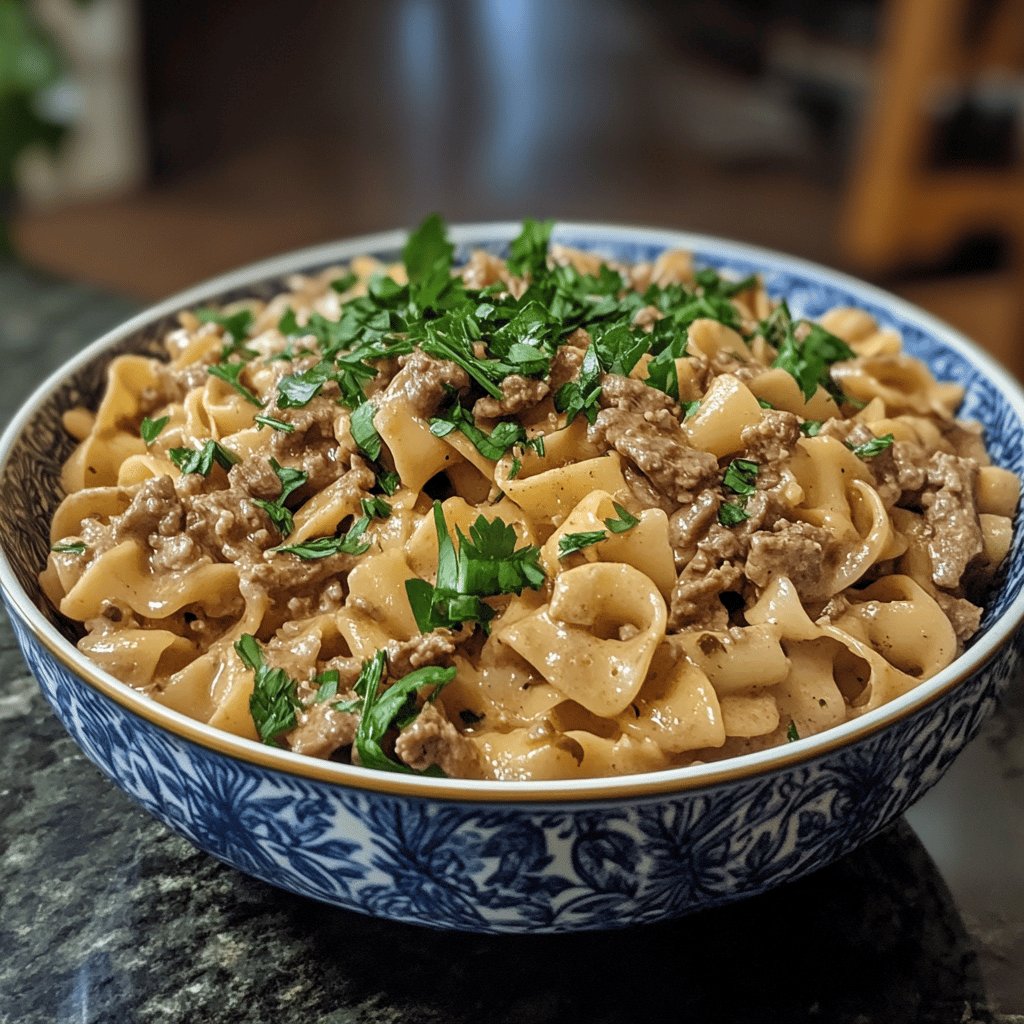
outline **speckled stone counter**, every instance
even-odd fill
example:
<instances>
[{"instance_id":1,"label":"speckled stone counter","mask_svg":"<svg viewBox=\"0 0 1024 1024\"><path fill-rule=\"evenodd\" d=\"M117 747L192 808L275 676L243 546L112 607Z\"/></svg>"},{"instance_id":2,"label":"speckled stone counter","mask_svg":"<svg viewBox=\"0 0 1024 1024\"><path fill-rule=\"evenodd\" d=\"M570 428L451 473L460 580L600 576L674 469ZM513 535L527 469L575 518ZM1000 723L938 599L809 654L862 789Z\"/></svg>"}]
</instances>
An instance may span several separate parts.
<instances>
[{"instance_id":1,"label":"speckled stone counter","mask_svg":"<svg viewBox=\"0 0 1024 1024\"><path fill-rule=\"evenodd\" d=\"M280 892L219 864L158 825L101 777L65 735L40 698L4 620L0 624L0 1023L289 1021L517 1024L694 1021L949 1022L1024 1020L1024 681L948 775L904 820L853 855L801 882L738 905L666 924L616 933L510 938L442 934L363 918ZM0 420L51 367L131 310L126 301L0 268Z\"/></svg>"}]
</instances>

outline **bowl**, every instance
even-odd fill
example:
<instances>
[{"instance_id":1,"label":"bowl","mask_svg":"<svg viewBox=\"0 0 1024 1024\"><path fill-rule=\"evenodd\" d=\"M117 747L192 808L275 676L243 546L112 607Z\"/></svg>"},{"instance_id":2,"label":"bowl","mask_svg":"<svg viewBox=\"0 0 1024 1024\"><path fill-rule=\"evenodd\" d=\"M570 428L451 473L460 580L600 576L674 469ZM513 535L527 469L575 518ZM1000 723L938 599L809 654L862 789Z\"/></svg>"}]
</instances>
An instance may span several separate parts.
<instances>
[{"instance_id":1,"label":"bowl","mask_svg":"<svg viewBox=\"0 0 1024 1024\"><path fill-rule=\"evenodd\" d=\"M992 710L1021 661L1024 551L1019 530L977 636L959 660L905 695L849 723L780 747L719 762L633 776L578 781L492 782L393 775L301 756L227 734L161 706L99 669L77 650L67 626L46 605L35 578L48 549L47 526L58 499L58 469L72 448L59 419L68 407L97 401L110 358L125 352L154 352L178 310L274 293L291 273L314 271L367 252L387 262L398 258L405 234L394 231L304 250L227 274L151 308L93 343L41 386L18 413L0 441L0 585L19 643L47 701L80 748L114 783L170 828L216 858L269 883L350 910L437 927L482 932L568 931L626 926L676 916L755 894L821 867L863 843L898 816L939 779ZM652 259L666 247L690 248L699 262L740 274L761 272L772 295L786 296L795 314L813 317L836 305L857 305L902 333L907 352L928 362L935 375L967 388L961 415L982 422L994 463L1024 474L1024 392L1004 370L956 331L890 294L820 266L757 248L700 235L631 227L566 223L555 227L555 240L629 262ZM520 228L515 224L483 224L451 229L461 259L475 246L501 253Z\"/></svg>"}]
</instances>

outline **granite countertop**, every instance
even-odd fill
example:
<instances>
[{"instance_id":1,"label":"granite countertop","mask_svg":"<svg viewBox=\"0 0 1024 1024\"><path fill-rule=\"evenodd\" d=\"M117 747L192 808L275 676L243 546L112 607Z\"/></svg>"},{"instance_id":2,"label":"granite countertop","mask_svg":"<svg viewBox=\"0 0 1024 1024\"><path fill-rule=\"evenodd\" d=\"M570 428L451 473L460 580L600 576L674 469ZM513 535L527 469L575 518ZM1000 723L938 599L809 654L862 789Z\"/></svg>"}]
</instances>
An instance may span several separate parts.
<instances>
[{"instance_id":1,"label":"granite countertop","mask_svg":"<svg viewBox=\"0 0 1024 1024\"><path fill-rule=\"evenodd\" d=\"M527 937L488 937L438 933L365 918L275 890L202 854L158 824L107 782L68 739L43 702L16 648L8 623L0 617L0 1017L0 1024L51 1024L55 1022L303 1021L502 1024L506 1022L761 1021L885 1022L1024 1022L1024 686L1019 686L942 782L901 821L852 855L804 880L737 905L661 925L615 933ZM0 421L47 371L132 310L126 301L9 268L0 270Z\"/></svg>"}]
</instances>

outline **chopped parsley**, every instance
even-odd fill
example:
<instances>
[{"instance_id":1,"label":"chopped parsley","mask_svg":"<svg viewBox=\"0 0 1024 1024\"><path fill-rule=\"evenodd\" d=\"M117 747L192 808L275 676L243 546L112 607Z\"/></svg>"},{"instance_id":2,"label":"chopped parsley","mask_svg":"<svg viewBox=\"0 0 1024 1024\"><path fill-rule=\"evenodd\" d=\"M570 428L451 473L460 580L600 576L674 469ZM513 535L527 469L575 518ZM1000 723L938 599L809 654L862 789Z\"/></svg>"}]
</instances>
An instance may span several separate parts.
<instances>
[{"instance_id":1,"label":"chopped parsley","mask_svg":"<svg viewBox=\"0 0 1024 1024\"><path fill-rule=\"evenodd\" d=\"M747 497L755 491L759 467L758 463L752 460L739 458L732 460L723 477L723 484L735 493Z\"/></svg>"},{"instance_id":2,"label":"chopped parsley","mask_svg":"<svg viewBox=\"0 0 1024 1024\"><path fill-rule=\"evenodd\" d=\"M86 552L86 547L85 542L62 542L51 546L50 551L55 553L59 553L81 555Z\"/></svg>"},{"instance_id":3,"label":"chopped parsley","mask_svg":"<svg viewBox=\"0 0 1024 1024\"><path fill-rule=\"evenodd\" d=\"M362 516L354 522L345 535L314 538L294 545L280 546L270 549L270 553L282 553L294 555L304 560L317 560L338 554L361 555L369 549L370 542L363 539L370 522L369 516Z\"/></svg>"},{"instance_id":4,"label":"chopped parsley","mask_svg":"<svg viewBox=\"0 0 1024 1024\"><path fill-rule=\"evenodd\" d=\"M614 509L616 513L617 518L606 518L604 521L606 527L613 533L620 533L625 532L639 524L640 520L634 516L624 507L617 502L613 502Z\"/></svg>"},{"instance_id":5,"label":"chopped parsley","mask_svg":"<svg viewBox=\"0 0 1024 1024\"><path fill-rule=\"evenodd\" d=\"M221 327L236 345L247 338L253 324L254 318L252 311L247 308L242 308L231 314L226 314L210 308L203 308L195 311L196 318L203 323L214 323Z\"/></svg>"},{"instance_id":6,"label":"chopped parsley","mask_svg":"<svg viewBox=\"0 0 1024 1024\"><path fill-rule=\"evenodd\" d=\"M701 404L700 400L682 402L681 405L683 412L683 419L684 421L688 419L697 412Z\"/></svg>"},{"instance_id":7,"label":"chopped parsley","mask_svg":"<svg viewBox=\"0 0 1024 1024\"><path fill-rule=\"evenodd\" d=\"M262 407L263 403L252 391L240 382L240 375L247 365L245 362L233 362L223 361L208 367L209 374L225 382L248 402L258 407Z\"/></svg>"},{"instance_id":8,"label":"chopped parsley","mask_svg":"<svg viewBox=\"0 0 1024 1024\"><path fill-rule=\"evenodd\" d=\"M518 275L530 274L535 277L546 269L547 252L554 222L550 220L539 221L528 218L523 221L521 233L510 243L507 265L511 273Z\"/></svg>"},{"instance_id":9,"label":"chopped parsley","mask_svg":"<svg viewBox=\"0 0 1024 1024\"><path fill-rule=\"evenodd\" d=\"M327 382L335 378L334 364L324 360L304 372L283 376L278 384L277 408L287 408L304 407L316 396Z\"/></svg>"},{"instance_id":10,"label":"chopped parsley","mask_svg":"<svg viewBox=\"0 0 1024 1024\"><path fill-rule=\"evenodd\" d=\"M397 472L391 471L379 471L377 474L377 485L384 494L388 496L393 496L401 485L401 481Z\"/></svg>"},{"instance_id":11,"label":"chopped parsley","mask_svg":"<svg viewBox=\"0 0 1024 1024\"><path fill-rule=\"evenodd\" d=\"M762 398L758 398L757 401L759 406L763 409L771 410L775 408L773 404L767 400Z\"/></svg>"},{"instance_id":12,"label":"chopped parsley","mask_svg":"<svg viewBox=\"0 0 1024 1024\"><path fill-rule=\"evenodd\" d=\"M277 737L295 728L297 721L296 713L302 708L297 693L297 684L283 669L273 668L266 664L258 641L250 634L243 634L234 645L234 649L244 664L254 672L254 684L249 703L251 716L263 743L270 745L279 745Z\"/></svg>"},{"instance_id":13,"label":"chopped parsley","mask_svg":"<svg viewBox=\"0 0 1024 1024\"><path fill-rule=\"evenodd\" d=\"M380 457L382 440L374 425L374 417L377 410L375 405L366 399L351 413L350 430L353 440L357 446L371 461L375 461Z\"/></svg>"},{"instance_id":14,"label":"chopped parsley","mask_svg":"<svg viewBox=\"0 0 1024 1024\"><path fill-rule=\"evenodd\" d=\"M287 537L294 528L294 520L291 512L284 504L287 498L307 482L309 476L306 472L282 466L272 457L269 462L281 485L281 491L277 499L270 501L265 499L253 498L253 503L262 509L269 517L278 531L283 537Z\"/></svg>"},{"instance_id":15,"label":"chopped parsley","mask_svg":"<svg viewBox=\"0 0 1024 1024\"><path fill-rule=\"evenodd\" d=\"M746 499L755 492L759 466L756 461L741 458L732 460L723 477L723 485L734 493L740 496L741 501L733 502L725 501L719 506L718 519L720 524L729 527L736 526L749 518L749 514L746 510Z\"/></svg>"},{"instance_id":16,"label":"chopped parsley","mask_svg":"<svg viewBox=\"0 0 1024 1024\"><path fill-rule=\"evenodd\" d=\"M789 723L786 733L787 742L794 742L800 739L799 733L795 723L792 719Z\"/></svg>"},{"instance_id":17,"label":"chopped parsley","mask_svg":"<svg viewBox=\"0 0 1024 1024\"><path fill-rule=\"evenodd\" d=\"M515 479L521 471L522 467L522 460L518 457L513 457L507 477L509 479Z\"/></svg>"},{"instance_id":18,"label":"chopped parsley","mask_svg":"<svg viewBox=\"0 0 1024 1024\"><path fill-rule=\"evenodd\" d=\"M287 433L292 433L295 429L294 424L266 415L258 414L254 416L254 421L257 425L257 429L261 429L264 426L270 427L275 430Z\"/></svg>"},{"instance_id":19,"label":"chopped parsley","mask_svg":"<svg viewBox=\"0 0 1024 1024\"><path fill-rule=\"evenodd\" d=\"M496 462L514 445L526 442L526 431L520 423L509 421L498 422L490 434L476 426L473 416L457 402L444 415L430 419L430 432L438 437L444 437L457 429L467 437L484 457Z\"/></svg>"},{"instance_id":20,"label":"chopped parsley","mask_svg":"<svg viewBox=\"0 0 1024 1024\"><path fill-rule=\"evenodd\" d=\"M749 518L749 514L743 506L739 504L731 502L724 502L719 506L718 519L719 523L724 526L731 527L738 525Z\"/></svg>"},{"instance_id":21,"label":"chopped parsley","mask_svg":"<svg viewBox=\"0 0 1024 1024\"><path fill-rule=\"evenodd\" d=\"M815 437L819 435L823 425L823 421L817 420L805 420L800 425L800 430L803 435L807 437Z\"/></svg>"},{"instance_id":22,"label":"chopped parsley","mask_svg":"<svg viewBox=\"0 0 1024 1024\"><path fill-rule=\"evenodd\" d=\"M364 498L360 500L361 508L365 516L372 518L388 519L392 514L392 508L390 504L382 498L378 496L372 496L369 498Z\"/></svg>"},{"instance_id":23,"label":"chopped parsley","mask_svg":"<svg viewBox=\"0 0 1024 1024\"><path fill-rule=\"evenodd\" d=\"M381 684L386 666L386 652L378 651L365 663L354 688L363 700L354 744L360 764L367 768L401 773L443 776L443 772L436 766L431 766L421 773L389 757L383 750L382 741L387 732L414 719L418 712L415 706L415 693L428 687L432 689L429 701L455 677L456 669L431 666L421 668L394 682L382 694Z\"/></svg>"},{"instance_id":24,"label":"chopped parsley","mask_svg":"<svg viewBox=\"0 0 1024 1024\"><path fill-rule=\"evenodd\" d=\"M336 696L340 680L340 672L336 669L329 669L318 675L314 681L320 684L314 698L314 703L321 703Z\"/></svg>"},{"instance_id":25,"label":"chopped parsley","mask_svg":"<svg viewBox=\"0 0 1024 1024\"><path fill-rule=\"evenodd\" d=\"M607 532L602 530L563 534L559 539L558 548L558 558L563 559L582 550L583 548L594 545L607 539Z\"/></svg>"},{"instance_id":26,"label":"chopped parsley","mask_svg":"<svg viewBox=\"0 0 1024 1024\"><path fill-rule=\"evenodd\" d=\"M330 282L330 286L336 293L343 293L348 291L356 284L358 279L354 273L349 272L339 278L335 279Z\"/></svg>"},{"instance_id":27,"label":"chopped parsley","mask_svg":"<svg viewBox=\"0 0 1024 1024\"><path fill-rule=\"evenodd\" d=\"M200 450L185 447L171 448L167 455L182 474L198 473L204 476L208 476L214 464L220 465L223 469L228 470L240 460L236 455L213 439L207 439Z\"/></svg>"},{"instance_id":28,"label":"chopped parsley","mask_svg":"<svg viewBox=\"0 0 1024 1024\"><path fill-rule=\"evenodd\" d=\"M516 550L517 537L514 528L500 519L489 521L481 514L469 528L470 538L457 529L459 544L457 551L450 536L440 502L434 502L434 520L438 541L438 566L435 585L417 578L406 581L407 596L419 629L424 633L440 627L452 627L464 622L478 622L486 628L495 611L481 599L501 594L520 594L524 588L540 589L546 577L539 563L539 548L530 545Z\"/></svg>"},{"instance_id":29,"label":"chopped parsley","mask_svg":"<svg viewBox=\"0 0 1024 1024\"><path fill-rule=\"evenodd\" d=\"M830 367L836 361L854 358L856 354L846 343L817 324L805 320L794 323L785 302L781 304L759 327L759 332L778 349L778 354L771 366L783 369L795 379L805 400L811 400L819 385L840 402L846 398L831 377ZM796 339L796 326L806 327L806 333L801 342Z\"/></svg>"},{"instance_id":30,"label":"chopped parsley","mask_svg":"<svg viewBox=\"0 0 1024 1024\"><path fill-rule=\"evenodd\" d=\"M856 446L846 444L854 454L863 460L872 459L893 445L894 441L894 436L891 432Z\"/></svg>"},{"instance_id":31,"label":"chopped parsley","mask_svg":"<svg viewBox=\"0 0 1024 1024\"><path fill-rule=\"evenodd\" d=\"M140 436L147 446L151 446L156 439L166 426L171 418L168 414L155 420L145 417L140 424Z\"/></svg>"}]
</instances>

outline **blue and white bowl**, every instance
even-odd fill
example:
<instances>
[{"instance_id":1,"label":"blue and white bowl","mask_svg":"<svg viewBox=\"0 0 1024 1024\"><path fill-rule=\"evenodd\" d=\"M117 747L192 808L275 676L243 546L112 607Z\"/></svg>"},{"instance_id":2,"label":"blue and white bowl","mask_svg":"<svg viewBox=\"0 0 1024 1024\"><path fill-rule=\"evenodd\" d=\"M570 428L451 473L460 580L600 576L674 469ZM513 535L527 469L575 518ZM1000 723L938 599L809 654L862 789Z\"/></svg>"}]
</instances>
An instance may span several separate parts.
<instances>
[{"instance_id":1,"label":"blue and white bowl","mask_svg":"<svg viewBox=\"0 0 1024 1024\"><path fill-rule=\"evenodd\" d=\"M667 918L752 895L821 867L868 840L937 782L992 709L1019 666L1024 554L1019 528L998 591L993 594L980 632L962 658L903 697L840 727L781 747L717 763L622 778L525 783L472 781L392 775L300 756L220 732L157 704L101 670L76 650L66 627L46 605L35 579L48 551L47 526L59 498L58 470L72 447L59 422L68 407L97 402L110 358L123 352L154 351L179 310L255 295L269 297L295 272L313 271L367 252L389 262L399 256L405 235L393 232L305 250L220 277L144 312L84 350L31 397L0 441L0 585L24 654L53 710L88 757L121 788L166 825L210 854L271 884L352 910L438 927L484 932L565 931L623 926ZM700 263L742 274L761 272L771 293L787 298L795 313L813 317L836 305L858 305L901 332L908 352L926 361L937 376L966 386L962 416L982 421L994 463L1024 474L1024 393L1005 371L953 329L887 293L819 266L748 246L678 232L563 223L554 238L625 261L650 260L668 246L691 249ZM501 252L519 228L511 223L460 227L451 231L464 256L472 246Z\"/></svg>"}]
</instances>

